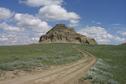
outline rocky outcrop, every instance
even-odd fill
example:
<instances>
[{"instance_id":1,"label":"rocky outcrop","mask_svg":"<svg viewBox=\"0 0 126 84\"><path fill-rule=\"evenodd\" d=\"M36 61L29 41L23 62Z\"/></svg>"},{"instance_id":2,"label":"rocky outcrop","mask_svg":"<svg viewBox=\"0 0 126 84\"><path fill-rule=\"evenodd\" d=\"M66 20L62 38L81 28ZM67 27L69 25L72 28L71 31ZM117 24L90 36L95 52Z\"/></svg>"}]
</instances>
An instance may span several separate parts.
<instances>
[{"instance_id":1,"label":"rocky outcrop","mask_svg":"<svg viewBox=\"0 0 126 84\"><path fill-rule=\"evenodd\" d=\"M126 45L126 43L122 43L121 45Z\"/></svg>"},{"instance_id":2,"label":"rocky outcrop","mask_svg":"<svg viewBox=\"0 0 126 84\"><path fill-rule=\"evenodd\" d=\"M69 28L67 27L63 24L57 24L57 25L47 32L45 35L41 36L39 42L42 43L72 43L87 44L96 44L96 41L93 39L89 38L84 35L82 35L78 33L75 32L73 28Z\"/></svg>"}]
</instances>

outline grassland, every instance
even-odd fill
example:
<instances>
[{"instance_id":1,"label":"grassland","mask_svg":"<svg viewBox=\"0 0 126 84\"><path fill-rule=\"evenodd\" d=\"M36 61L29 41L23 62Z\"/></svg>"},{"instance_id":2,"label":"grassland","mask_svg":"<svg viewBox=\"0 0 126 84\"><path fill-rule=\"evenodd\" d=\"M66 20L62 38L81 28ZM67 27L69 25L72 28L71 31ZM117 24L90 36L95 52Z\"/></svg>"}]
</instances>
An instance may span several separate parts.
<instances>
[{"instance_id":1,"label":"grassland","mask_svg":"<svg viewBox=\"0 0 126 84\"><path fill-rule=\"evenodd\" d=\"M99 69L101 70L96 70L98 74L95 75L99 75L100 73L100 77L98 79L102 78L101 77L101 76L103 77L107 77L105 78L108 82L109 79L115 80L113 81L117 81L118 82L108 83L104 83L100 81L102 80L98 80L101 82L95 84L125 84L126 82L126 45L120 45L116 46L110 45L99 45L95 46L81 46L80 48L87 51L91 53L95 56L96 56L98 60L98 62L100 58L100 61L103 61L100 63L105 63L103 64L98 65L100 64L98 63L97 62L98 66L97 64L95 68ZM104 73L108 73L108 75L106 74ZM101 65L103 66L100 67L100 65ZM94 68L93 70L95 70ZM98 67L100 68L97 68Z\"/></svg>"},{"instance_id":2,"label":"grassland","mask_svg":"<svg viewBox=\"0 0 126 84\"><path fill-rule=\"evenodd\" d=\"M50 65L64 64L72 62L78 60L82 57L81 53L80 53L73 48L72 47L70 44L34 44L36 45L31 45L15 46L1 46L0 49L0 69L3 70L11 70L20 69L27 70L37 67L41 67L45 68L49 66Z\"/></svg>"},{"instance_id":3,"label":"grassland","mask_svg":"<svg viewBox=\"0 0 126 84\"><path fill-rule=\"evenodd\" d=\"M118 81L118 84L125 84L126 82L126 74L125 76L126 70L126 50L126 46L124 45L115 46L111 45L94 45L96 46L91 45L87 45L71 44L34 44L32 45L14 46L1 46L0 49L0 70L10 70L21 69L26 70L31 69L37 67L46 67L50 65L64 64L68 63L73 62L82 58L83 57L81 53L76 50L73 46L84 51L86 50L87 51L93 54L98 59L102 60L106 64L102 70L110 73L111 75L112 73L112 79ZM110 66L110 68L107 68L107 66ZM101 75L105 75L103 74L99 72ZM108 77L109 79L109 76L105 76ZM99 83L102 84L104 83Z\"/></svg>"}]
</instances>

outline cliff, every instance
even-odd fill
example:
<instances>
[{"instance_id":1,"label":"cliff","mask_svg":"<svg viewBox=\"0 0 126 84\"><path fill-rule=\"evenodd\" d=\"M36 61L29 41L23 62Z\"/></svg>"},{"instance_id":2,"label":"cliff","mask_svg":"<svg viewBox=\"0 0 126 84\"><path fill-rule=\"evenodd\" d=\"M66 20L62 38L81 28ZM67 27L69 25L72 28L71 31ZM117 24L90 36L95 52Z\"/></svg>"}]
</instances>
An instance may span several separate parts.
<instances>
[{"instance_id":1,"label":"cliff","mask_svg":"<svg viewBox=\"0 0 126 84\"><path fill-rule=\"evenodd\" d=\"M78 33L77 34L73 28L69 28L67 27L63 24L58 24L50 30L44 35L41 36L39 42L42 43L72 43L87 44L93 44L91 45L97 44L95 40L91 38L89 38L84 35L82 35Z\"/></svg>"}]
</instances>

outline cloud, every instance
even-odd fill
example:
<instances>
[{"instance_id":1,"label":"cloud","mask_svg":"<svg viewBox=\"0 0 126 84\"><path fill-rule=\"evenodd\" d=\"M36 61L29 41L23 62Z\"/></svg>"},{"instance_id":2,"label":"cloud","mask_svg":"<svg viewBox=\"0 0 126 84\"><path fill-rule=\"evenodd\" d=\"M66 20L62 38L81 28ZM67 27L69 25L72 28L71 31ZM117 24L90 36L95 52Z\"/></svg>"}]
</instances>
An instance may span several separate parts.
<instances>
[{"instance_id":1,"label":"cloud","mask_svg":"<svg viewBox=\"0 0 126 84\"><path fill-rule=\"evenodd\" d=\"M120 32L121 35L125 37L126 36L126 32Z\"/></svg>"},{"instance_id":2,"label":"cloud","mask_svg":"<svg viewBox=\"0 0 126 84\"><path fill-rule=\"evenodd\" d=\"M37 14L39 17L40 18L43 20L43 19L47 21L53 20L54 21L69 21L70 24L73 25L77 24L79 22L80 16L74 12L70 12L68 11L63 7L62 6L63 0L22 0L19 2L24 3L29 6L38 7L40 7L38 14Z\"/></svg>"},{"instance_id":3,"label":"cloud","mask_svg":"<svg viewBox=\"0 0 126 84\"><path fill-rule=\"evenodd\" d=\"M0 29L2 29L6 31L18 32L21 31L21 28L7 24L8 23L2 22L4 23L0 23Z\"/></svg>"},{"instance_id":4,"label":"cloud","mask_svg":"<svg viewBox=\"0 0 126 84\"><path fill-rule=\"evenodd\" d=\"M38 33L31 31L23 30L25 31L15 32L17 31L13 32L8 31L1 33L0 34L0 45L18 45L21 44L19 45L24 44L38 43L39 39L39 37L43 34L39 33Z\"/></svg>"},{"instance_id":5,"label":"cloud","mask_svg":"<svg viewBox=\"0 0 126 84\"><path fill-rule=\"evenodd\" d=\"M50 29L50 27L47 22L43 21L38 18L34 16L29 14L24 14L18 13L16 14L15 14L14 18L17 22L17 25L25 28L31 28L33 31L45 33Z\"/></svg>"},{"instance_id":6,"label":"cloud","mask_svg":"<svg viewBox=\"0 0 126 84\"><path fill-rule=\"evenodd\" d=\"M0 23L0 30L4 31L0 33L0 45L10 45L23 44L38 43L39 37L47 32L50 28L50 27L47 22L41 20L37 17L29 14L15 13L14 17L12 17L10 21L13 21L9 23L4 22ZM13 25L11 24L12 22L13 24Z\"/></svg>"},{"instance_id":7,"label":"cloud","mask_svg":"<svg viewBox=\"0 0 126 84\"><path fill-rule=\"evenodd\" d=\"M26 44L33 43L32 39L26 34L28 33L22 32L5 32L7 33L0 34L0 45L13 45L22 44Z\"/></svg>"},{"instance_id":8,"label":"cloud","mask_svg":"<svg viewBox=\"0 0 126 84\"><path fill-rule=\"evenodd\" d=\"M4 45L24 44L37 43L39 39L39 37L47 32L51 27L48 23L50 20L55 22L58 21L64 21L68 22L72 25L78 24L80 17L79 15L74 12L67 11L62 5L63 4L63 0L20 0L21 3L25 3L26 5L34 7L38 7L38 13L37 13L34 15L29 14L25 13L13 13L8 9L4 8L0 8L0 19L2 19L0 25L0 45ZM6 19L7 21L3 20Z\"/></svg>"},{"instance_id":9,"label":"cloud","mask_svg":"<svg viewBox=\"0 0 126 84\"><path fill-rule=\"evenodd\" d=\"M73 12L69 12L65 9L59 5L52 5L48 6L45 6L41 8L40 8L39 12L39 16L45 19L52 20L61 20L70 21L72 23L78 22L80 18L78 14L77 16L77 14Z\"/></svg>"},{"instance_id":10,"label":"cloud","mask_svg":"<svg viewBox=\"0 0 126 84\"><path fill-rule=\"evenodd\" d=\"M0 45L8 45L15 44L16 40L15 36L16 37L17 36L9 33L1 33L0 36ZM11 33L12 33L12 32L11 31Z\"/></svg>"},{"instance_id":11,"label":"cloud","mask_svg":"<svg viewBox=\"0 0 126 84\"><path fill-rule=\"evenodd\" d=\"M126 40L124 39L126 38L122 38L118 36L113 35L106 30L105 28L98 26L88 26L85 28L80 30L79 33L80 33L89 37L94 38L95 38L98 43L101 44L109 44L116 43L120 43Z\"/></svg>"},{"instance_id":12,"label":"cloud","mask_svg":"<svg viewBox=\"0 0 126 84\"><path fill-rule=\"evenodd\" d=\"M2 19L6 19L12 16L12 12L8 9L6 8L0 7L0 21Z\"/></svg>"},{"instance_id":13,"label":"cloud","mask_svg":"<svg viewBox=\"0 0 126 84\"><path fill-rule=\"evenodd\" d=\"M126 32L122 32L122 35L125 36L126 36Z\"/></svg>"},{"instance_id":14,"label":"cloud","mask_svg":"<svg viewBox=\"0 0 126 84\"><path fill-rule=\"evenodd\" d=\"M3 42L8 40L9 39L5 36L1 35L0 37L0 41L4 41Z\"/></svg>"},{"instance_id":15,"label":"cloud","mask_svg":"<svg viewBox=\"0 0 126 84\"><path fill-rule=\"evenodd\" d=\"M21 3L25 3L27 5L34 7L46 6L49 5L47 6L52 5L61 5L63 1L64 0L20 0Z\"/></svg>"}]
</instances>

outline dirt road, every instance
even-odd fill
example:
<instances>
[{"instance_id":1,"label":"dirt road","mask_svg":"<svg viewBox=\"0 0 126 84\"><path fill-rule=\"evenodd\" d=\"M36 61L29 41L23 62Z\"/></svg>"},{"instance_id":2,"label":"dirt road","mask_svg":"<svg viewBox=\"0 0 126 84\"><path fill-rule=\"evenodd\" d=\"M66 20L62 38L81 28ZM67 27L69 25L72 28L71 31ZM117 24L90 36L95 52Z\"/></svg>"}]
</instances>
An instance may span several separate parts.
<instances>
[{"instance_id":1,"label":"dirt road","mask_svg":"<svg viewBox=\"0 0 126 84\"><path fill-rule=\"evenodd\" d=\"M73 63L57 67L54 68L49 70L45 70L44 72L38 73L31 75L24 76L22 77L18 77L13 79L1 81L0 80L0 84L78 84L78 79L79 79L85 75L87 71L91 68L91 66L95 64L96 60L95 57L91 56L89 56L85 57L86 58L80 60L75 63Z\"/></svg>"}]
</instances>

